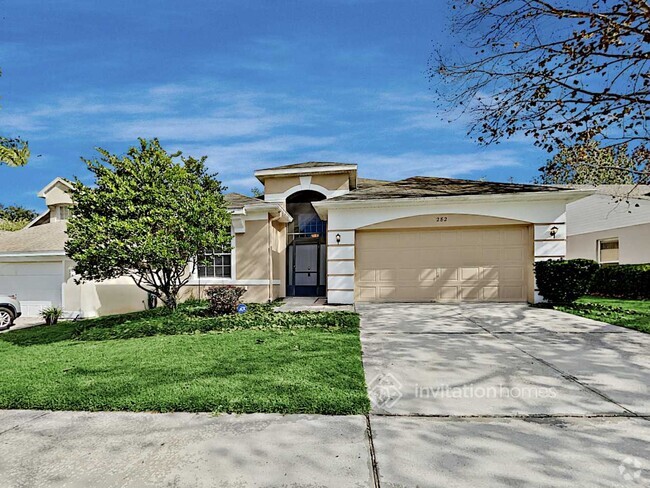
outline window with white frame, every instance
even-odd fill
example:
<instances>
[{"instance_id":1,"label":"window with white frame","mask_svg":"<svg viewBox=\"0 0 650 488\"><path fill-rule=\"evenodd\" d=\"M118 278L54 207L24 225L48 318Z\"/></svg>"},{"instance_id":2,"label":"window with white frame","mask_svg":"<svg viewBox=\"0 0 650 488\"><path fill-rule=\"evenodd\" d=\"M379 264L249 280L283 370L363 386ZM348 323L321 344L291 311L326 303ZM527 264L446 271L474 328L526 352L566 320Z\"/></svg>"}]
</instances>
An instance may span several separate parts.
<instances>
[{"instance_id":1,"label":"window with white frame","mask_svg":"<svg viewBox=\"0 0 650 488\"><path fill-rule=\"evenodd\" d=\"M58 207L58 216L59 220L68 220L71 214L70 207L66 205L62 205Z\"/></svg>"},{"instance_id":2,"label":"window with white frame","mask_svg":"<svg viewBox=\"0 0 650 488\"><path fill-rule=\"evenodd\" d=\"M607 265L619 264L619 242L618 238L611 238L613 239L599 240L598 243L598 259L600 264Z\"/></svg>"},{"instance_id":3,"label":"window with white frame","mask_svg":"<svg viewBox=\"0 0 650 488\"><path fill-rule=\"evenodd\" d=\"M232 278L232 255L231 251L225 252L220 251L207 251L197 257L197 273L199 278Z\"/></svg>"}]
</instances>

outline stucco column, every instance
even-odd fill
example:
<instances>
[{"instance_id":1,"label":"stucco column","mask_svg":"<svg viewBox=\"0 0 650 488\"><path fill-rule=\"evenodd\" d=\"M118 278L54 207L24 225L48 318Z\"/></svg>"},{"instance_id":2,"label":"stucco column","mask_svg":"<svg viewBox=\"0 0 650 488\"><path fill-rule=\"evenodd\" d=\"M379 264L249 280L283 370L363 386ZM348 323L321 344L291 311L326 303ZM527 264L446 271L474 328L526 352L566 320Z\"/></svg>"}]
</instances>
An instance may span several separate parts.
<instances>
[{"instance_id":1,"label":"stucco column","mask_svg":"<svg viewBox=\"0 0 650 488\"><path fill-rule=\"evenodd\" d=\"M327 238L327 294L328 302L332 304L354 304L355 248L355 230L334 228L328 229Z\"/></svg>"},{"instance_id":2,"label":"stucco column","mask_svg":"<svg viewBox=\"0 0 650 488\"><path fill-rule=\"evenodd\" d=\"M566 243L566 212L560 215L555 222L545 223L534 223L534 262L552 259L562 259L566 257L567 244ZM544 300L539 294L535 279L534 292L534 302L538 303Z\"/></svg>"}]
</instances>

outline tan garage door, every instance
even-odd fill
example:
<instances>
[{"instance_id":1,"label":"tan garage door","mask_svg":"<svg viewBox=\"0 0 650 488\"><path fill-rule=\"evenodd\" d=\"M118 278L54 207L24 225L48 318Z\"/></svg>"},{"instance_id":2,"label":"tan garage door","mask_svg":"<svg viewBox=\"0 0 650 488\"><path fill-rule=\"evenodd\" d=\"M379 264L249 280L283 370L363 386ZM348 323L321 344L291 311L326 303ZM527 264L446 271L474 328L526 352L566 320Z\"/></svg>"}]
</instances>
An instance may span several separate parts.
<instances>
[{"instance_id":1,"label":"tan garage door","mask_svg":"<svg viewBox=\"0 0 650 488\"><path fill-rule=\"evenodd\" d=\"M526 301L529 275L533 260L528 226L493 226L491 227L443 229L410 229L371 231L358 231L356 239L356 297L358 301L402 301L409 302L432 301Z\"/></svg>"}]
</instances>

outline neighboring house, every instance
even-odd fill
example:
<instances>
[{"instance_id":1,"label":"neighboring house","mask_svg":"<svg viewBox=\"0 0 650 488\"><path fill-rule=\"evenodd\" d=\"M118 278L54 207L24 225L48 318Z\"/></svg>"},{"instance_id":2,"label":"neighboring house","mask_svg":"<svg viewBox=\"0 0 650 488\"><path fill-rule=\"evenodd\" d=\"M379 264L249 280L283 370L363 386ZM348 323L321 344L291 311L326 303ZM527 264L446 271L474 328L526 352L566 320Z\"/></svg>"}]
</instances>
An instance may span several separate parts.
<instances>
[{"instance_id":1,"label":"neighboring house","mask_svg":"<svg viewBox=\"0 0 650 488\"><path fill-rule=\"evenodd\" d=\"M602 185L597 187L579 186L578 188L596 190L593 195L569 204L567 208L567 258L586 258L598 261L602 264L627 264L650 263L650 185Z\"/></svg>"},{"instance_id":2,"label":"neighboring house","mask_svg":"<svg viewBox=\"0 0 650 488\"><path fill-rule=\"evenodd\" d=\"M566 256L566 205L594 192L586 190L417 176L394 182L358 178L355 164L311 162L258 170L254 174L264 185L264 199L230 193L226 196L232 216L233 247L229 253L213 252L202 256L188 286L183 291L184 296L202 296L206 285L227 284L246 286L245 301L260 302L287 296L325 296L330 303L347 304L362 301L477 301L536 302L533 272L533 261ZM72 277L74 264L64 256L65 224L71 203L67 192L71 186L59 178L40 192L49 209L22 231L0 235L0 293L17 293L33 314L46 304L62 306L67 314L89 316L102 315L146 308L146 297L128 278L76 285Z\"/></svg>"}]
</instances>

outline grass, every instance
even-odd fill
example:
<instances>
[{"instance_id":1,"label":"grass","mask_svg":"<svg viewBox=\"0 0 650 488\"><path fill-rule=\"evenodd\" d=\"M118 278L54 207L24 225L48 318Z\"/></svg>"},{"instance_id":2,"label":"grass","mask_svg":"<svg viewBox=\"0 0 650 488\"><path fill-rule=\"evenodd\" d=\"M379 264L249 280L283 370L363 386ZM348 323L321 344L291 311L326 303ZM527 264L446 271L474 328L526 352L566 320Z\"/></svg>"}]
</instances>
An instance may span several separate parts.
<instances>
[{"instance_id":1,"label":"grass","mask_svg":"<svg viewBox=\"0 0 650 488\"><path fill-rule=\"evenodd\" d=\"M291 326L291 317L281 317L285 321L278 325L268 309L257 310L258 319L249 326L225 327L198 333L185 326L192 321L205 324L209 319L201 316L200 310L186 309L172 316L155 311L104 318L79 324L61 323L56 326L19 330L0 335L0 354L3 371L0 377L0 408L75 410L182 411L359 414L369 410L362 364L357 315L349 313L343 325L304 326L301 314L293 315L298 326ZM158 334L151 325L171 322L178 324L176 335ZM136 337L112 339L111 332L117 327L131 331ZM100 330L90 341L89 330ZM148 333L138 337L139 325Z\"/></svg>"},{"instance_id":2,"label":"grass","mask_svg":"<svg viewBox=\"0 0 650 488\"><path fill-rule=\"evenodd\" d=\"M568 306L557 306L556 309L566 312L611 324L625 327L647 333L650 333L650 301L646 300L630 300L589 296L579 299L575 304Z\"/></svg>"}]
</instances>

